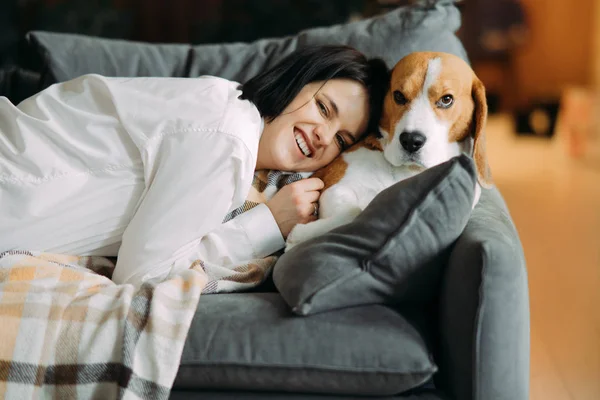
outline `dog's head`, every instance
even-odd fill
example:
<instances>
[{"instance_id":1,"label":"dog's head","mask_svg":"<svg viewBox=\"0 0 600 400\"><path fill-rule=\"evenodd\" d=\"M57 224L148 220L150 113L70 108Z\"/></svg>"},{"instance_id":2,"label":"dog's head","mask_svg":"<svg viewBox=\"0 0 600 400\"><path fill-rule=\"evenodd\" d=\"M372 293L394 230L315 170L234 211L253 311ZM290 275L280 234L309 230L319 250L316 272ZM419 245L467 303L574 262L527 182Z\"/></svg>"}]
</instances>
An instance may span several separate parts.
<instances>
[{"instance_id":1,"label":"dog's head","mask_svg":"<svg viewBox=\"0 0 600 400\"><path fill-rule=\"evenodd\" d=\"M491 174L486 155L484 130L487 117L487 106L484 86L467 63L458 57L447 53L417 52L408 55L399 61L392 70L389 90L385 97L383 112L380 125L381 140L385 157L393 166L406 166L418 168L428 168L443 162L463 152L472 154L477 170L479 183L484 187L490 187L492 183Z\"/></svg>"}]
</instances>

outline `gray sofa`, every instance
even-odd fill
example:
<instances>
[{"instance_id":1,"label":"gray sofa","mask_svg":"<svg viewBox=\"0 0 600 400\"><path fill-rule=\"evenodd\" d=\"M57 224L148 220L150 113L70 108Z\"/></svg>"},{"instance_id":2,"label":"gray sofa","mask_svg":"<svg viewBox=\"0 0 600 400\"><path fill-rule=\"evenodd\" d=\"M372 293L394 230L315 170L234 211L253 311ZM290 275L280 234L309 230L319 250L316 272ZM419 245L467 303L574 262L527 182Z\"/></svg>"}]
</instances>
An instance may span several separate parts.
<instances>
[{"instance_id":1,"label":"gray sofa","mask_svg":"<svg viewBox=\"0 0 600 400\"><path fill-rule=\"evenodd\" d=\"M523 252L517 232L501 195L497 189L485 190L463 231L437 264L438 278L425 283L432 294L416 300L389 304L366 304L303 316L295 315L271 279L249 292L203 296L191 327L171 395L171 399L315 399L356 398L393 399L526 400L529 395L529 311L527 277ZM391 68L403 55L420 50L446 51L467 59L464 49L454 34L460 26L460 14L451 0L422 1L367 20L336 26L307 30L290 37L260 40L256 42L204 45L148 44L45 32L29 32L30 45L43 57L45 67L34 90L87 73L97 73L109 76L181 76L216 75L242 82L299 46L322 43L344 43L354 46L368 55L382 57Z\"/></svg>"}]
</instances>

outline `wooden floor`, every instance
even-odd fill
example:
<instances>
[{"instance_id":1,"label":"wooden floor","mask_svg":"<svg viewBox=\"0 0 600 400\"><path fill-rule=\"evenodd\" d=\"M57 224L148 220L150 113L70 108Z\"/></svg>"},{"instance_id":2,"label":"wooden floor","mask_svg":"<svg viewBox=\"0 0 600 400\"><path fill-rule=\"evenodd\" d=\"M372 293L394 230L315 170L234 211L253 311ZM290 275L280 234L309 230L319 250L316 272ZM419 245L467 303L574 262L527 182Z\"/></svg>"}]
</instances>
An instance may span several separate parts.
<instances>
[{"instance_id":1,"label":"wooden floor","mask_svg":"<svg viewBox=\"0 0 600 400\"><path fill-rule=\"evenodd\" d=\"M593 168L569 158L565 149L565 142L560 132L554 140L514 136L512 121L504 116L492 116L488 121L487 138L490 163L498 187L506 200L522 240L528 267L531 315L531 372L530 399L535 400L600 400L600 167Z\"/></svg>"}]
</instances>

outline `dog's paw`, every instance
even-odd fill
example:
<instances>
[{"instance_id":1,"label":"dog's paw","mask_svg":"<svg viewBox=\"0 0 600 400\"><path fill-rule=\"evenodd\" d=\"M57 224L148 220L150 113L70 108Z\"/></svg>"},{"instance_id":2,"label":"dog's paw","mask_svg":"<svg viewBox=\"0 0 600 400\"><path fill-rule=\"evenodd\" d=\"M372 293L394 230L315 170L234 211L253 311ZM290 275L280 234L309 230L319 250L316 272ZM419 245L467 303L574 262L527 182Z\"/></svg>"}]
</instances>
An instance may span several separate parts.
<instances>
[{"instance_id":1,"label":"dog's paw","mask_svg":"<svg viewBox=\"0 0 600 400\"><path fill-rule=\"evenodd\" d=\"M308 230L307 229L307 224L297 224L291 231L288 236L286 240L285 252L289 251L294 247L303 242L309 238L307 234Z\"/></svg>"},{"instance_id":2,"label":"dog's paw","mask_svg":"<svg viewBox=\"0 0 600 400\"><path fill-rule=\"evenodd\" d=\"M475 193L474 198L472 205L472 211L478 203L481 195L481 185L480 187L479 183L476 183L475 189Z\"/></svg>"},{"instance_id":3,"label":"dog's paw","mask_svg":"<svg viewBox=\"0 0 600 400\"><path fill-rule=\"evenodd\" d=\"M288 252L297 245L296 244L296 243L288 241L286 241L286 245L284 251L284 252Z\"/></svg>"}]
</instances>

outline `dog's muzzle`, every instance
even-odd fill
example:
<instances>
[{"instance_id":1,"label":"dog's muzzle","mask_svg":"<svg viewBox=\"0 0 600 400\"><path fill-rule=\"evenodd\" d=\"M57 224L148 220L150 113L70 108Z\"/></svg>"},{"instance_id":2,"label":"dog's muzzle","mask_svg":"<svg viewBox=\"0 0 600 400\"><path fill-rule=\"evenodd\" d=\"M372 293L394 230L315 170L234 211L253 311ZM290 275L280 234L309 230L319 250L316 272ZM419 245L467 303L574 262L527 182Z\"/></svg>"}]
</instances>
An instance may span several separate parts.
<instances>
[{"instance_id":1,"label":"dog's muzzle","mask_svg":"<svg viewBox=\"0 0 600 400\"><path fill-rule=\"evenodd\" d=\"M409 153L411 154L415 153L421 149L424 145L427 139L425 135L418 131L403 131L399 137L400 143L402 147Z\"/></svg>"}]
</instances>

